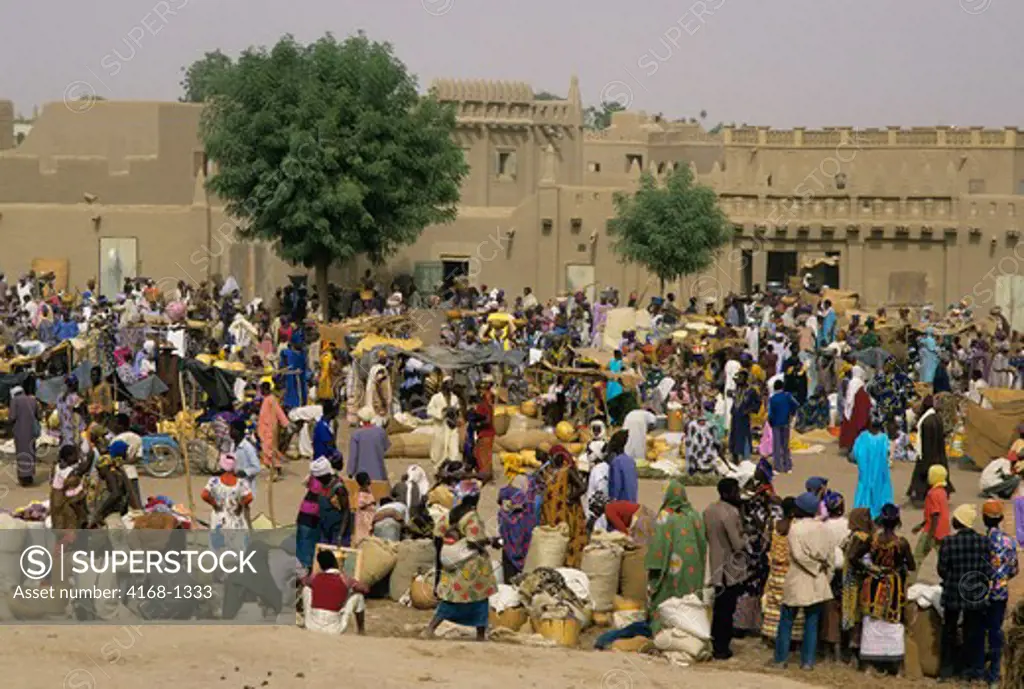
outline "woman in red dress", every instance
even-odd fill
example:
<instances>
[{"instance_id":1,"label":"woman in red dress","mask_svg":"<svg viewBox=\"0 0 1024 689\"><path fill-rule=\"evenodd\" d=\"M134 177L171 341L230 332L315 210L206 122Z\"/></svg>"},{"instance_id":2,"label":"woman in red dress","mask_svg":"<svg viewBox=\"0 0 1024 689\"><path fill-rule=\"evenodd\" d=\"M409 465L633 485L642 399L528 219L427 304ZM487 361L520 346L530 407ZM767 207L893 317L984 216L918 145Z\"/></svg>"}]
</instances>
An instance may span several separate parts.
<instances>
[{"instance_id":1,"label":"woman in red dress","mask_svg":"<svg viewBox=\"0 0 1024 689\"><path fill-rule=\"evenodd\" d=\"M477 420L477 427L474 448L474 457L481 480L485 483L489 482L493 477L492 464L493 445L495 434L493 422L494 412L494 395L492 391L492 379L486 375L479 385L480 389L480 399L474 410Z\"/></svg>"},{"instance_id":2,"label":"woman in red dress","mask_svg":"<svg viewBox=\"0 0 1024 689\"><path fill-rule=\"evenodd\" d=\"M845 394L842 400L842 422L840 428L839 445L841 450L848 451L853 445L857 437L867 426L870 418L871 400L865 386L866 373L860 365L854 365L851 373L851 377L847 384Z\"/></svg>"}]
</instances>

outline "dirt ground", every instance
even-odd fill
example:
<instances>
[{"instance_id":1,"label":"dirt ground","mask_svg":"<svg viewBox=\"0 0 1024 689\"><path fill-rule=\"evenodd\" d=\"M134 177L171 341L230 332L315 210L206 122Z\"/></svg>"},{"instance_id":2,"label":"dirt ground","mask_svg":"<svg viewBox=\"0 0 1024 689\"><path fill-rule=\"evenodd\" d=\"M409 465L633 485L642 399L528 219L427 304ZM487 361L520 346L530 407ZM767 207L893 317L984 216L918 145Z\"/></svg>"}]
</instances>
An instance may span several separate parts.
<instances>
[{"instance_id":1,"label":"dirt ground","mask_svg":"<svg viewBox=\"0 0 1024 689\"><path fill-rule=\"evenodd\" d=\"M758 687L765 689L805 686L785 678L831 687L847 687L852 683L896 689L931 686L932 682L873 677L824 661L811 674L793 668L783 673L764 669L771 655L760 639L737 640L735 659L685 670L636 655L528 648L496 643L482 645L414 640L408 626L425 623L430 615L386 601L369 601L367 624L369 639L347 636L341 641L289 628L241 627L95 627L45 626L7 628L0 649L6 685L22 688L63 686L67 689L89 689L173 682L176 687L300 687L327 674L344 677L351 686L402 687L417 682L451 687L478 686L483 672L489 680L528 686L591 687L598 681L603 689L674 686L683 674L707 687ZM776 478L777 492L786 496L802 491L805 477L822 475L851 502L856 483L856 469L839 456L833 443L820 455L794 455L795 472ZM303 491L300 485L308 464L294 461L286 466L286 478L273 486L274 513L280 523L292 523ZM0 507L10 509L47 496L44 487L18 488L11 464L0 465ZM185 477L158 480L142 476L142 495L165 494L186 502ZM977 502L977 473L954 468L951 478L957 489L952 503ZM641 480L640 500L654 510L659 506L665 481ZM496 532L496 487L487 486L480 507L490 531ZM911 464L900 464L893 469L893 481L899 503L910 480ZM717 498L714 487L692 487L688 494L697 508L704 508ZM254 512L270 512L268 484L259 485ZM934 554L922 566L921 582L936 582ZM391 479L397 479L412 460L387 460ZM921 511L906 507L903 518L905 533L921 519ZM192 483L196 500L207 478L194 475ZM1020 576L1012 587L1015 601L1024 590ZM588 649L596 633L586 634L581 645ZM336 643L358 653L332 651ZM41 463L37 476L43 481L48 468Z\"/></svg>"}]
</instances>

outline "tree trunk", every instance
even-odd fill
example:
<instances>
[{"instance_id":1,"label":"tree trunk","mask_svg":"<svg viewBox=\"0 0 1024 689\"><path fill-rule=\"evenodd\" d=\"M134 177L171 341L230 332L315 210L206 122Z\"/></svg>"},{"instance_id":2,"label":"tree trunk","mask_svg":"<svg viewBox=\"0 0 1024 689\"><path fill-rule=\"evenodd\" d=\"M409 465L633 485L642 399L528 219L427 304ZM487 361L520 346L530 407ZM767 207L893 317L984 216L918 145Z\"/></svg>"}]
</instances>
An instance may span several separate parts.
<instances>
[{"instance_id":1,"label":"tree trunk","mask_svg":"<svg viewBox=\"0 0 1024 689\"><path fill-rule=\"evenodd\" d=\"M659 297L660 295L663 299L665 295L665 282L664 278L659 278L660 290L659 295Z\"/></svg>"},{"instance_id":2,"label":"tree trunk","mask_svg":"<svg viewBox=\"0 0 1024 689\"><path fill-rule=\"evenodd\" d=\"M325 323L329 321L329 313L328 272L330 265L330 259L318 259L315 265L315 273L316 287L320 313L322 318Z\"/></svg>"}]
</instances>

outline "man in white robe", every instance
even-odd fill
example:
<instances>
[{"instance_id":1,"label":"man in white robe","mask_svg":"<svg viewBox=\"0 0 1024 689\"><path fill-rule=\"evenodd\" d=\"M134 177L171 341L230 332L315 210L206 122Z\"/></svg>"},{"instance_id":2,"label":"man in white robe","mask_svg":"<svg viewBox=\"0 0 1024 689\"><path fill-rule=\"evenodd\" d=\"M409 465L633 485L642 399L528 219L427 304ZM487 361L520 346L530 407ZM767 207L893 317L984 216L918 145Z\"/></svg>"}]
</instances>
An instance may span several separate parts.
<instances>
[{"instance_id":1,"label":"man in white robe","mask_svg":"<svg viewBox=\"0 0 1024 689\"><path fill-rule=\"evenodd\" d=\"M657 419L655 415L647 409L636 409L626 414L622 428L628 432L625 453L635 460L641 460L646 459L647 443L647 431L653 427Z\"/></svg>"},{"instance_id":2,"label":"man in white robe","mask_svg":"<svg viewBox=\"0 0 1024 689\"><path fill-rule=\"evenodd\" d=\"M448 422L450 410L458 410L460 401L453 391L453 380L449 377L445 377L441 384L441 389L433 395L428 404L427 413L432 422L433 436L431 444L430 457L435 468L440 466L446 459L461 461L461 453L459 449L459 436L457 427L451 427Z\"/></svg>"}]
</instances>

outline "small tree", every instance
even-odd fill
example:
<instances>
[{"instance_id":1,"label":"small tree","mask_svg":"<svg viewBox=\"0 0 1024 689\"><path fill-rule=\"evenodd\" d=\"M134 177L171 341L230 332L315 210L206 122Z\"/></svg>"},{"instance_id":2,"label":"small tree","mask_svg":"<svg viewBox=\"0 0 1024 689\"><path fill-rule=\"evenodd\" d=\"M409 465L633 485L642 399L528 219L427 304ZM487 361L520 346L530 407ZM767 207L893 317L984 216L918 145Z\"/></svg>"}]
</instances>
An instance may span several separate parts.
<instances>
[{"instance_id":1,"label":"small tree","mask_svg":"<svg viewBox=\"0 0 1024 689\"><path fill-rule=\"evenodd\" d=\"M566 99L562 96L543 90L534 94L534 99L538 101L559 101Z\"/></svg>"},{"instance_id":2,"label":"small tree","mask_svg":"<svg viewBox=\"0 0 1024 689\"><path fill-rule=\"evenodd\" d=\"M600 130L606 129L610 126L613 113L626 110L623 105L614 101L605 101L599 106L590 106L584 110L584 126L591 129Z\"/></svg>"},{"instance_id":3,"label":"small tree","mask_svg":"<svg viewBox=\"0 0 1024 689\"><path fill-rule=\"evenodd\" d=\"M468 170L462 151L452 139L456 123L454 110L418 93L416 81L386 43L371 42L361 33L340 43L329 35L306 47L287 36L271 49L250 49L216 82L217 93L204 112L202 135L208 154L220 167L208 184L226 203L228 213L243 221L242 237L272 241L278 254L287 261L315 269L321 308L326 315L329 266L362 255L379 264L402 246L414 242L428 225L454 221L462 181Z\"/></svg>"},{"instance_id":4,"label":"small tree","mask_svg":"<svg viewBox=\"0 0 1024 689\"><path fill-rule=\"evenodd\" d=\"M211 52L206 52L203 58L195 62L187 68L182 68L184 76L180 84L183 90L183 96L178 100L181 102L200 103L204 102L218 90L217 81L222 78L228 73L233 64L231 58L218 50Z\"/></svg>"},{"instance_id":5,"label":"small tree","mask_svg":"<svg viewBox=\"0 0 1024 689\"><path fill-rule=\"evenodd\" d=\"M639 188L635 193L617 193L614 198L616 217L608 224L614 250L628 261L639 263L659 278L661 295L665 290L665 283L704 270L713 264L717 250L732 239L732 228L720 206L715 192L710 188L695 182L690 167L684 165L669 173L664 186L659 186L654 177L647 173L641 176Z\"/></svg>"}]
</instances>

